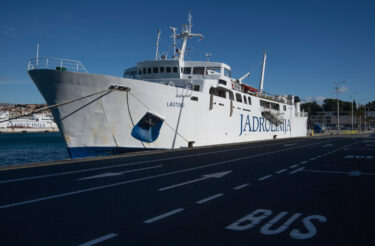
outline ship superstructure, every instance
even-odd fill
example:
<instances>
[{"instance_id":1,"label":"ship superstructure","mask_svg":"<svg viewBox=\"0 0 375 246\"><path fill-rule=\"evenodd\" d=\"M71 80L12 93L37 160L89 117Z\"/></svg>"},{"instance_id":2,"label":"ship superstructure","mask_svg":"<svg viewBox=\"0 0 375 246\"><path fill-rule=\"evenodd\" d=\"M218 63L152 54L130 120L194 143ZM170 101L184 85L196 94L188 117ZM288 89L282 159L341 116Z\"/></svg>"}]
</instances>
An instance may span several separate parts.
<instances>
[{"instance_id":1,"label":"ship superstructure","mask_svg":"<svg viewBox=\"0 0 375 246\"><path fill-rule=\"evenodd\" d=\"M187 41L195 37L202 38L204 35L192 33L191 15L189 14L188 23L178 35L176 28L171 28L172 32L174 54L170 59L165 55L160 56L158 49L160 30L156 44L155 60L139 62L133 67L125 70L123 78L88 73L80 61L51 58L37 58L29 61L28 72L51 109L54 118L66 142L71 157L81 157L147 149L168 149L260 140L268 139L306 136L307 126L307 118L305 113L300 111L299 98L290 95L273 96L263 92L263 85L266 60L266 53L264 53L262 73L259 89L246 85L243 80L248 74L239 79L232 78L230 66L224 63L205 61L188 61L184 60ZM182 39L182 46L177 50L176 39Z\"/></svg>"}]
</instances>

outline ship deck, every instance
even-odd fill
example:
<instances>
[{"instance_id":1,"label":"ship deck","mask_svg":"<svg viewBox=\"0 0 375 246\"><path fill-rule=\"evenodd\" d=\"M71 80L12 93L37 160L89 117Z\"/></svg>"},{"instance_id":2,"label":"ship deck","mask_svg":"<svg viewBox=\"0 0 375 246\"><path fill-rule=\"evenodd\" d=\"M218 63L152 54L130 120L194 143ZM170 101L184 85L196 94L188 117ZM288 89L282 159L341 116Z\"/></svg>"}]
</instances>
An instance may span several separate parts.
<instances>
[{"instance_id":1,"label":"ship deck","mask_svg":"<svg viewBox=\"0 0 375 246\"><path fill-rule=\"evenodd\" d=\"M375 137L370 134L347 136L331 136L287 139L171 151L157 151L82 160L71 160L7 168L0 170L0 216L1 220L0 239L1 245L295 245L374 245L375 195L374 185L375 181Z\"/></svg>"}]
</instances>

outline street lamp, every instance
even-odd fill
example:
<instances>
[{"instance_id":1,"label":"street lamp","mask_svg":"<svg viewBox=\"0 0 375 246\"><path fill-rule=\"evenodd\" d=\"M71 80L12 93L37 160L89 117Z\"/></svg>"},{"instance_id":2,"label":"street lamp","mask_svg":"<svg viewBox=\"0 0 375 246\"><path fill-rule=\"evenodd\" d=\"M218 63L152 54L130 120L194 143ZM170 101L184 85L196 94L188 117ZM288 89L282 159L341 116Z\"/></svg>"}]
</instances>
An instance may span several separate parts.
<instances>
[{"instance_id":1,"label":"street lamp","mask_svg":"<svg viewBox=\"0 0 375 246\"><path fill-rule=\"evenodd\" d=\"M339 135L340 124L339 117L339 87L340 89L339 85L343 83L345 83L345 81L334 81L335 85L336 85L335 87L337 95L337 134Z\"/></svg>"},{"instance_id":2,"label":"street lamp","mask_svg":"<svg viewBox=\"0 0 375 246\"><path fill-rule=\"evenodd\" d=\"M352 107L351 120L351 128L353 134L353 117L354 119L353 115L354 115L353 111L354 105L353 107L354 103L354 95L357 95L358 93L359 92L355 92L351 94L353 95L349 97L352 99L352 105L351 109Z\"/></svg>"}]
</instances>

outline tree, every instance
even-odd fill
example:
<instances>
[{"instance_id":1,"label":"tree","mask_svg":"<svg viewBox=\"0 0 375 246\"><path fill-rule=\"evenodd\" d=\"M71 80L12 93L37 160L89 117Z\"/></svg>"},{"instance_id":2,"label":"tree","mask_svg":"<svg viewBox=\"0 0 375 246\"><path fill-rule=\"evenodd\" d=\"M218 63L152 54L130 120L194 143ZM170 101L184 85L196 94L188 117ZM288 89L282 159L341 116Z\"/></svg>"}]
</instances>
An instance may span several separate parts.
<instances>
[{"instance_id":1,"label":"tree","mask_svg":"<svg viewBox=\"0 0 375 246\"><path fill-rule=\"evenodd\" d=\"M322 111L322 106L321 106L315 102L307 102L309 103L305 103L301 105L301 109L307 112L308 112L308 116L310 117L312 115L316 115L318 111L319 112Z\"/></svg>"}]
</instances>

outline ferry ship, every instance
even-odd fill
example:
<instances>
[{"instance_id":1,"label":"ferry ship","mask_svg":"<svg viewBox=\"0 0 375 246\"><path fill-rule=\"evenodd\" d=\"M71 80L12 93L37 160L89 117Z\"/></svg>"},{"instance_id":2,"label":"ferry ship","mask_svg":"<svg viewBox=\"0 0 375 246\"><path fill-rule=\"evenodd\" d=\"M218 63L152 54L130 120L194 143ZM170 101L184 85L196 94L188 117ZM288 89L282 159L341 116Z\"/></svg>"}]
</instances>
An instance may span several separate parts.
<instances>
[{"instance_id":1,"label":"ferry ship","mask_svg":"<svg viewBox=\"0 0 375 246\"><path fill-rule=\"evenodd\" d=\"M52 116L47 114L42 113L40 114L33 114L29 116L22 117L14 119L11 119L9 112L10 111L2 111L4 112L0 112L0 130L3 129L32 129L39 130L37 129L44 130L57 130L57 126L55 122L53 120Z\"/></svg>"},{"instance_id":2,"label":"ferry ship","mask_svg":"<svg viewBox=\"0 0 375 246\"><path fill-rule=\"evenodd\" d=\"M179 33L176 28L171 27L173 42L173 56L159 55L160 30L157 38L155 59L139 62L133 67L126 69L123 78L89 73L80 61L55 58L35 58L28 61L28 73L51 109L54 118L65 140L71 158L112 154L149 149L171 149L280 138L300 137L307 135L307 116L305 112L300 112L300 98L290 95L282 95L272 96L263 90L266 54L263 55L263 64L259 88L252 87L242 82L250 73L238 79L232 78L230 66L224 63L207 61L185 61L185 57L187 41L192 38L204 38L201 34L192 33L191 15L189 13L188 22ZM176 40L181 40L182 46L177 48Z\"/></svg>"}]
</instances>

